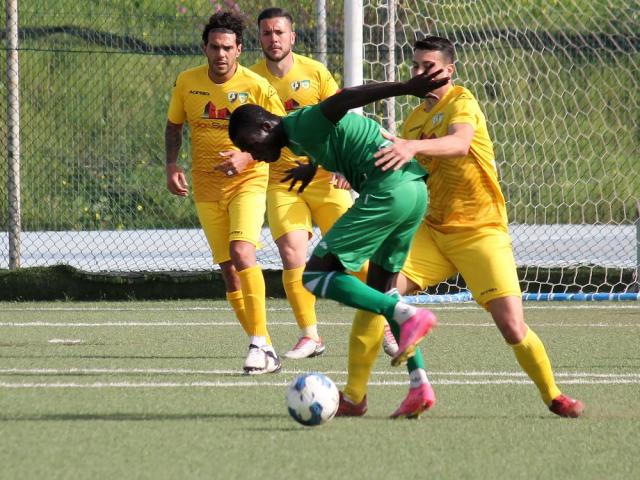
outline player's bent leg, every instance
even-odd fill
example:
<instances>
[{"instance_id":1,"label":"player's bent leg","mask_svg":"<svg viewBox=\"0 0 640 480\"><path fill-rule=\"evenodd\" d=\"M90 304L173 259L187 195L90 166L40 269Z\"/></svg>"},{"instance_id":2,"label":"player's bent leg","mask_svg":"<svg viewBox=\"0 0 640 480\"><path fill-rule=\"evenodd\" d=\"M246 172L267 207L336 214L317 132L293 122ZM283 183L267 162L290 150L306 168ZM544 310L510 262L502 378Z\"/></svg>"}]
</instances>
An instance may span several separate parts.
<instances>
[{"instance_id":1,"label":"player's bent leg","mask_svg":"<svg viewBox=\"0 0 640 480\"><path fill-rule=\"evenodd\" d=\"M399 301L364 284L354 277L340 271L310 271L308 266L303 275L303 280L305 287L317 296L323 298L329 298L352 307L384 315L390 323L400 324L399 352L392 360L392 365L396 366L401 364L414 355L416 346L437 323L435 316L431 311L414 307Z\"/></svg>"},{"instance_id":2,"label":"player's bent leg","mask_svg":"<svg viewBox=\"0 0 640 480\"><path fill-rule=\"evenodd\" d=\"M577 417L581 415L584 408L582 402L563 395L555 382L551 364L543 344L535 332L525 324L521 297L511 296L491 300L486 306L506 341L510 344L521 367L537 387L542 399L552 412L563 417Z\"/></svg>"}]
</instances>

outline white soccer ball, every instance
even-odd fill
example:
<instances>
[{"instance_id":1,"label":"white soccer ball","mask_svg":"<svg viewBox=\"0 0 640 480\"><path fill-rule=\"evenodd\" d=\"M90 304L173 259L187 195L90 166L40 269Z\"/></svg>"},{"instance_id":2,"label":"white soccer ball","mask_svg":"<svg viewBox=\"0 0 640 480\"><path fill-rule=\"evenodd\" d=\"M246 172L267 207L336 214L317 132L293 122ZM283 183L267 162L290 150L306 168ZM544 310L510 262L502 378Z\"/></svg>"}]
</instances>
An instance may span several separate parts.
<instances>
[{"instance_id":1,"label":"white soccer ball","mask_svg":"<svg viewBox=\"0 0 640 480\"><path fill-rule=\"evenodd\" d=\"M287 388L286 397L286 401L289 413L293 419L305 426L317 426L325 423L335 416L339 405L339 393L338 389L332 380L320 373L307 373L297 377Z\"/></svg>"}]
</instances>

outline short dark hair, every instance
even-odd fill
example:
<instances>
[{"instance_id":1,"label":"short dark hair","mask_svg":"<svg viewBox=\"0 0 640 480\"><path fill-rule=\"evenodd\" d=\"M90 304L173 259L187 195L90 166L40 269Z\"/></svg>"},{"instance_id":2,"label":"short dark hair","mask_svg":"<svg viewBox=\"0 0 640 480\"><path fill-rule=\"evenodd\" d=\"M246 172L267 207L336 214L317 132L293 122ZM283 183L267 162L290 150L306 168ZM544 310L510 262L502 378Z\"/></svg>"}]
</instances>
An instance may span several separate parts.
<instances>
[{"instance_id":1,"label":"short dark hair","mask_svg":"<svg viewBox=\"0 0 640 480\"><path fill-rule=\"evenodd\" d=\"M243 32L245 28L245 23L242 17L237 13L225 11L219 11L211 16L207 24L205 25L202 36L203 44L207 44L210 31L222 31L225 33L234 33L236 37L236 44L239 45L243 43Z\"/></svg>"},{"instance_id":2,"label":"short dark hair","mask_svg":"<svg viewBox=\"0 0 640 480\"><path fill-rule=\"evenodd\" d=\"M293 19L290 13L284 9L277 7L270 7L265 9L257 16L257 21L258 27L263 19L280 18L282 17L287 19L293 26Z\"/></svg>"},{"instance_id":3,"label":"short dark hair","mask_svg":"<svg viewBox=\"0 0 640 480\"><path fill-rule=\"evenodd\" d=\"M428 36L416 41L414 45L414 50L438 51L441 52L445 59L449 63L455 63L455 46L451 41L445 38L436 36Z\"/></svg>"},{"instance_id":4,"label":"short dark hair","mask_svg":"<svg viewBox=\"0 0 640 480\"><path fill-rule=\"evenodd\" d=\"M266 121L273 120L276 116L260 106L253 104L246 104L237 108L233 111L229 121L228 134L233 143L237 145L236 142L241 136L241 132L254 132L260 129L261 125Z\"/></svg>"}]
</instances>

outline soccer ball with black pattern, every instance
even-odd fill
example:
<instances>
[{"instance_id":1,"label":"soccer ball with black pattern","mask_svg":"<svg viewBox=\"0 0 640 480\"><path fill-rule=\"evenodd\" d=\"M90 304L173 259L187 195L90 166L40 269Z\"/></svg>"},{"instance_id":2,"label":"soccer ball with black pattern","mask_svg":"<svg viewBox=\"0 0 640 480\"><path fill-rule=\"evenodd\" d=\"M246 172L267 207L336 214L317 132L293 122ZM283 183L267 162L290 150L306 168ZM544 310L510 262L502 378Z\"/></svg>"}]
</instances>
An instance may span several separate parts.
<instances>
[{"instance_id":1,"label":"soccer ball with black pattern","mask_svg":"<svg viewBox=\"0 0 640 480\"><path fill-rule=\"evenodd\" d=\"M339 393L337 388L333 381L323 374L322 373L307 373L299 376L288 386L286 394L286 401L289 413L293 419L305 426L317 426L325 423L335 416L339 405Z\"/></svg>"}]
</instances>

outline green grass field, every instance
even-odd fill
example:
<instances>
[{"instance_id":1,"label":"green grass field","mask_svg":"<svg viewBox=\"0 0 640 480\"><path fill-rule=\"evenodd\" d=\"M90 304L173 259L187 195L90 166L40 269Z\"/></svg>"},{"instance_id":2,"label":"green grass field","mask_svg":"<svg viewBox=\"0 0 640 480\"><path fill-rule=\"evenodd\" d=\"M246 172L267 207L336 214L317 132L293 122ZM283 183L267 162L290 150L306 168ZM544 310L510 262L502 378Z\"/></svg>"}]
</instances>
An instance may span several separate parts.
<instances>
[{"instance_id":1,"label":"green grass field","mask_svg":"<svg viewBox=\"0 0 640 480\"><path fill-rule=\"evenodd\" d=\"M527 320L545 342L563 391L586 402L586 414L578 420L559 419L548 412L484 312L472 304L434 307L441 324L424 343L430 377L438 396L438 404L418 421L392 421L387 418L406 393L406 376L403 369L392 369L381 353L368 391L370 410L364 418L336 419L320 428L304 428L289 418L284 405L285 386L300 372L315 370L327 373L340 387L346 381L347 341L352 311L331 302L319 302L318 311L328 351L320 358L285 362L282 373L254 378L240 374L247 343L225 302L175 302L83 303L3 303L0 307L0 463L4 479L57 478L397 478L637 478L640 474L640 355L637 344L640 327L640 304L527 304ZM269 300L270 331L281 354L294 343L298 332L285 301Z\"/></svg>"}]
</instances>

